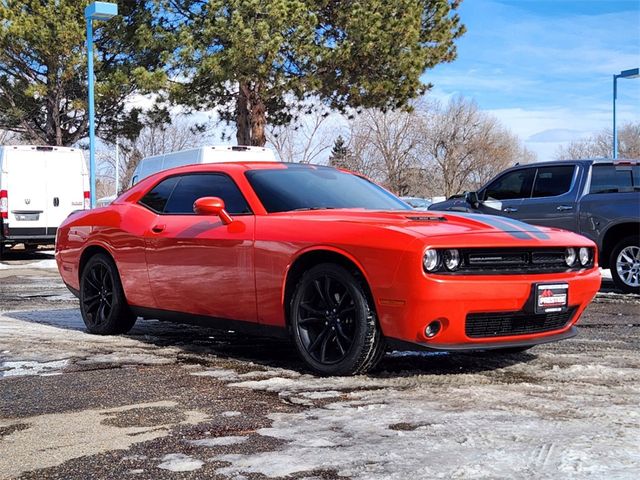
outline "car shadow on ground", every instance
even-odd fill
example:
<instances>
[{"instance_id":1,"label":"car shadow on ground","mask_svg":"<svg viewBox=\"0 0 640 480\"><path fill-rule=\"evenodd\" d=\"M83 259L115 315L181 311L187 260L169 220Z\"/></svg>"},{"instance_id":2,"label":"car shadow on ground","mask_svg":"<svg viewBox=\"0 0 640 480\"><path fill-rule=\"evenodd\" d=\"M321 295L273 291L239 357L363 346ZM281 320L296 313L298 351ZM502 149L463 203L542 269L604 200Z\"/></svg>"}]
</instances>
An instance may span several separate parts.
<instances>
[{"instance_id":1,"label":"car shadow on ground","mask_svg":"<svg viewBox=\"0 0 640 480\"><path fill-rule=\"evenodd\" d=\"M41 250L27 250L20 248L13 249L7 249L3 252L1 260L2 262L11 261L24 261L45 260L54 258L54 253L53 249ZM28 267L28 264L24 265Z\"/></svg>"},{"instance_id":2,"label":"car shadow on ground","mask_svg":"<svg viewBox=\"0 0 640 480\"><path fill-rule=\"evenodd\" d=\"M255 370L256 364L265 368L291 369L303 373L310 373L298 357L293 344L289 340L251 336L244 334L185 324L138 319L135 326L125 337L159 347L170 347L180 349L176 363L197 364L207 367L219 364L219 358L240 361L238 365L233 366L241 372ZM480 352L461 353L432 352L388 352L379 365L369 376L374 377L465 374L494 370L518 363L528 362L536 358L535 353L526 352L518 353ZM7 312L3 315L22 321L46 325L63 329L86 332L79 310L73 308L30 311Z\"/></svg>"}]
</instances>

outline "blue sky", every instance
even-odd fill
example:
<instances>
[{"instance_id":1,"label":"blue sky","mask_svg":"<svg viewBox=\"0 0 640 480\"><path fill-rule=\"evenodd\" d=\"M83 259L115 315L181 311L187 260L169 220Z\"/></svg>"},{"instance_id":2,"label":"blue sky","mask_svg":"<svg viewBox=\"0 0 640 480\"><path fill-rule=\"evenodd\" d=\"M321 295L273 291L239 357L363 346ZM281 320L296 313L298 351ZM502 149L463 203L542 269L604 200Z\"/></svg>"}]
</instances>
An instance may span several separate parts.
<instances>
[{"instance_id":1,"label":"blue sky","mask_svg":"<svg viewBox=\"0 0 640 480\"><path fill-rule=\"evenodd\" d=\"M440 65L424 74L423 80L435 84L430 95L444 101L454 94L474 99L482 109L495 115L508 127L523 139L527 147L536 152L539 160L552 159L559 145L590 135L604 128L611 128L612 110L612 75L626 69L640 67L640 0L465 0L458 11L468 31L458 42L458 57L453 63ZM640 121L640 79L618 80L618 122Z\"/></svg>"}]
</instances>

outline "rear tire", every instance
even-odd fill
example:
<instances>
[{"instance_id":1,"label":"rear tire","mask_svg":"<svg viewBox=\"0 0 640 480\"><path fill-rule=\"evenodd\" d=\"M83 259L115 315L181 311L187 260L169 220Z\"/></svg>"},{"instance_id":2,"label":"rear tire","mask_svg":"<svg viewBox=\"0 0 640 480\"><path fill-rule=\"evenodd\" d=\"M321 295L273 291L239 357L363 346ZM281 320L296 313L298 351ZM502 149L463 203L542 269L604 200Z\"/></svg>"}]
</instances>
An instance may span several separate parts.
<instances>
[{"instance_id":1,"label":"rear tire","mask_svg":"<svg viewBox=\"0 0 640 480\"><path fill-rule=\"evenodd\" d=\"M89 333L103 335L123 334L128 332L133 326L137 318L131 311L126 301L117 268L112 259L104 254L96 254L88 260L82 272L80 282L80 304L83 320Z\"/></svg>"},{"instance_id":2,"label":"rear tire","mask_svg":"<svg viewBox=\"0 0 640 480\"><path fill-rule=\"evenodd\" d=\"M640 236L632 235L622 239L612 250L609 260L609 264L612 278L617 288L626 293L633 293L640 294Z\"/></svg>"},{"instance_id":3,"label":"rear tire","mask_svg":"<svg viewBox=\"0 0 640 480\"><path fill-rule=\"evenodd\" d=\"M310 368L321 375L353 375L367 372L376 366L384 353L384 340L377 322L373 303L364 287L358 278L340 265L325 263L316 266L304 273L295 289L291 303L290 318L293 339L299 355Z\"/></svg>"}]
</instances>

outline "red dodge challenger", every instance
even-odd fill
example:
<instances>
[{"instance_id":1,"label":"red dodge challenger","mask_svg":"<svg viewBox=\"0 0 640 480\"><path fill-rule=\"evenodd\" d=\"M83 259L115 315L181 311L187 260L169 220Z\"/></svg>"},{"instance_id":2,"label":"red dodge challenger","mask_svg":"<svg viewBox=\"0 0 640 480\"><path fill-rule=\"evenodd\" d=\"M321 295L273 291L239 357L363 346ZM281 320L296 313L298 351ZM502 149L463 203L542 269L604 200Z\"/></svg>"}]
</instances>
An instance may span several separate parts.
<instances>
[{"instance_id":1,"label":"red dodge challenger","mask_svg":"<svg viewBox=\"0 0 640 480\"><path fill-rule=\"evenodd\" d=\"M533 226L504 218L460 213L418 212L366 178L324 166L279 163L251 162L186 166L158 173L140 182L107 207L72 214L57 231L56 259L63 281L79 297L82 316L89 332L99 334L125 334L139 317L188 322L258 334L290 336L301 358L312 370L325 375L345 375L365 372L375 366L387 349L482 350L522 351L537 344L569 338L576 334L576 322L598 290L601 281L594 242L570 232Z\"/></svg>"}]
</instances>

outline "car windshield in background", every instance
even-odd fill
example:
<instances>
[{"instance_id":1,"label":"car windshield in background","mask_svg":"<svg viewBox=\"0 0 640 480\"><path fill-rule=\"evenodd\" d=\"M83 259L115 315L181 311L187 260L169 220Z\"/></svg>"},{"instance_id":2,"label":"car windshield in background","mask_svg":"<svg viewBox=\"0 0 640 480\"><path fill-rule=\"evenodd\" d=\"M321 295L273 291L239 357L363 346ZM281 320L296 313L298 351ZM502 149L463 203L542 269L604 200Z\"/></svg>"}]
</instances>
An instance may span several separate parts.
<instances>
[{"instance_id":1,"label":"car windshield in background","mask_svg":"<svg viewBox=\"0 0 640 480\"><path fill-rule=\"evenodd\" d=\"M271 213L299 210L350 208L358 208L372 210L411 210L410 206L375 184L363 178L328 167L304 166L289 166L283 169L253 170L246 173L249 182L267 211Z\"/></svg>"}]
</instances>

